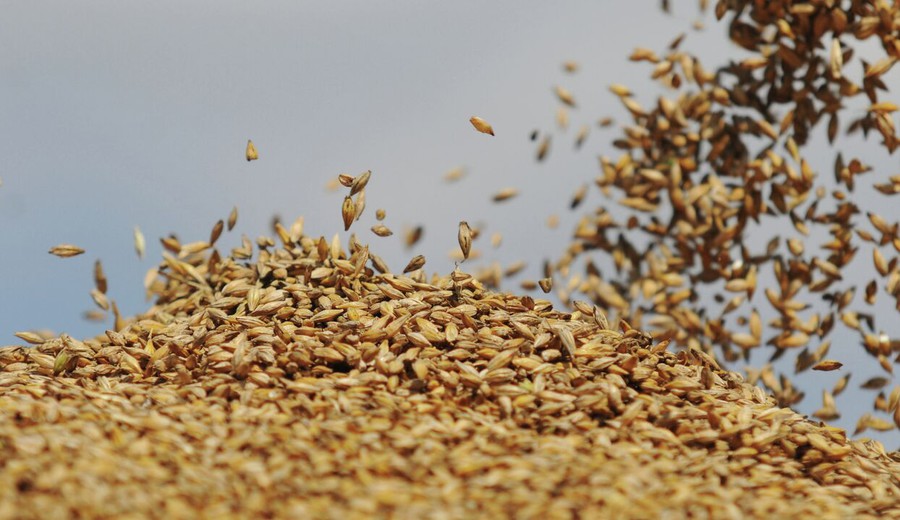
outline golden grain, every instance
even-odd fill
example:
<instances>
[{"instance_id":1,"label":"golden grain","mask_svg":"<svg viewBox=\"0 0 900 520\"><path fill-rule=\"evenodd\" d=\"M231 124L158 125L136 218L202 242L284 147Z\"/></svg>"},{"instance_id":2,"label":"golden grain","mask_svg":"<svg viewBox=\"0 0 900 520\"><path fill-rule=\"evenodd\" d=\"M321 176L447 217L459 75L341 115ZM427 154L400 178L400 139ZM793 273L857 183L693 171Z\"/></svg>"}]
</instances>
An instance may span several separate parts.
<instances>
[{"instance_id":1,"label":"golden grain","mask_svg":"<svg viewBox=\"0 0 900 520\"><path fill-rule=\"evenodd\" d=\"M144 236L139 227L135 226L133 232L133 236L134 248L139 258L139 259L143 259L145 252L146 245Z\"/></svg>"},{"instance_id":2,"label":"golden grain","mask_svg":"<svg viewBox=\"0 0 900 520\"><path fill-rule=\"evenodd\" d=\"M404 242L406 247L410 248L420 241L424 233L424 228L420 225L412 228L407 229L404 234Z\"/></svg>"},{"instance_id":3,"label":"golden grain","mask_svg":"<svg viewBox=\"0 0 900 520\"><path fill-rule=\"evenodd\" d=\"M350 185L350 196L354 195L361 192L365 188L369 181L371 176L371 170L368 170L353 179Z\"/></svg>"},{"instance_id":4,"label":"golden grain","mask_svg":"<svg viewBox=\"0 0 900 520\"><path fill-rule=\"evenodd\" d=\"M84 253L84 249L83 249L71 244L61 244L50 248L49 253L59 257L65 258L70 257L76 256Z\"/></svg>"},{"instance_id":5,"label":"golden grain","mask_svg":"<svg viewBox=\"0 0 900 520\"><path fill-rule=\"evenodd\" d=\"M345 231L349 230L349 229L353 222L356 215L356 206L353 200L350 196L345 196L342 203L341 212Z\"/></svg>"},{"instance_id":6,"label":"golden grain","mask_svg":"<svg viewBox=\"0 0 900 520\"><path fill-rule=\"evenodd\" d=\"M579 129L578 133L576 135L575 142L575 146L576 150L581 148L585 141L589 133L590 129L589 125L582 125Z\"/></svg>"},{"instance_id":7,"label":"golden grain","mask_svg":"<svg viewBox=\"0 0 900 520\"><path fill-rule=\"evenodd\" d=\"M258 153L252 141L253 140L248 140L246 148L246 158L247 162L259 159L258 158Z\"/></svg>"},{"instance_id":8,"label":"golden grain","mask_svg":"<svg viewBox=\"0 0 900 520\"><path fill-rule=\"evenodd\" d=\"M458 242L464 259L468 259L471 250L472 240L472 233L471 229L466 221L460 221L458 227Z\"/></svg>"},{"instance_id":9,"label":"golden grain","mask_svg":"<svg viewBox=\"0 0 900 520\"><path fill-rule=\"evenodd\" d=\"M510 188L505 188L494 194L492 198L494 202L500 202L508 200L518 195L519 191L515 188L509 187Z\"/></svg>"},{"instance_id":10,"label":"golden grain","mask_svg":"<svg viewBox=\"0 0 900 520\"><path fill-rule=\"evenodd\" d=\"M227 227L228 231L233 230L237 222L238 216L238 209L235 205L230 212L227 222Z\"/></svg>"},{"instance_id":11,"label":"golden grain","mask_svg":"<svg viewBox=\"0 0 900 520\"><path fill-rule=\"evenodd\" d=\"M819 362L812 367L812 370L823 371L831 371L839 369L844 365L838 361L826 359Z\"/></svg>"},{"instance_id":12,"label":"golden grain","mask_svg":"<svg viewBox=\"0 0 900 520\"><path fill-rule=\"evenodd\" d=\"M552 279L550 278L544 278L540 280L539 279L538 284L543 292L545 293L549 293L552 289Z\"/></svg>"},{"instance_id":13,"label":"golden grain","mask_svg":"<svg viewBox=\"0 0 900 520\"><path fill-rule=\"evenodd\" d=\"M108 286L108 282L105 274L100 260L96 260L94 266L94 271L93 271L95 287L98 291L104 294L107 292Z\"/></svg>"},{"instance_id":14,"label":"golden grain","mask_svg":"<svg viewBox=\"0 0 900 520\"><path fill-rule=\"evenodd\" d=\"M558 99L564 104L571 107L575 107L576 105L573 95L565 88L560 86L556 86L554 91Z\"/></svg>"},{"instance_id":15,"label":"golden grain","mask_svg":"<svg viewBox=\"0 0 900 520\"><path fill-rule=\"evenodd\" d=\"M403 274L421 269L425 265L426 261L425 257L422 255L417 255L411 259L407 265L403 270Z\"/></svg>"},{"instance_id":16,"label":"golden grain","mask_svg":"<svg viewBox=\"0 0 900 520\"><path fill-rule=\"evenodd\" d=\"M546 157L549 152L550 148L551 141L551 137L548 135L543 138L539 144L537 149L536 156L537 161L543 161Z\"/></svg>"},{"instance_id":17,"label":"golden grain","mask_svg":"<svg viewBox=\"0 0 900 520\"><path fill-rule=\"evenodd\" d=\"M470 118L470 122L476 130L482 133L488 134L492 136L495 135L492 126L483 119L477 116L473 116Z\"/></svg>"},{"instance_id":18,"label":"golden grain","mask_svg":"<svg viewBox=\"0 0 900 520\"><path fill-rule=\"evenodd\" d=\"M375 234L380 237L385 237L393 235L393 232L387 227L381 224L377 224L370 229Z\"/></svg>"}]
</instances>

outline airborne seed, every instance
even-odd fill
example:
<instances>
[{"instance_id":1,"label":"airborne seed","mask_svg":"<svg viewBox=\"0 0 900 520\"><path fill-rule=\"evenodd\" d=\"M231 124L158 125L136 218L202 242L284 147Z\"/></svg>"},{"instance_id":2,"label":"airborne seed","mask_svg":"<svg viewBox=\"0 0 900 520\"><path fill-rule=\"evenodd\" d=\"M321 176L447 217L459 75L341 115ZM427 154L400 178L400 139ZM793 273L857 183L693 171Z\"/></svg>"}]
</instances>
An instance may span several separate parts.
<instances>
[{"instance_id":1,"label":"airborne seed","mask_svg":"<svg viewBox=\"0 0 900 520\"><path fill-rule=\"evenodd\" d=\"M248 140L246 148L246 158L247 162L259 159L258 158L258 153L252 141L253 140Z\"/></svg>"},{"instance_id":2,"label":"airborne seed","mask_svg":"<svg viewBox=\"0 0 900 520\"><path fill-rule=\"evenodd\" d=\"M349 230L350 227L354 220L356 212L356 207L353 200L350 196L345 196L342 205L341 213L345 231Z\"/></svg>"},{"instance_id":3,"label":"airborne seed","mask_svg":"<svg viewBox=\"0 0 900 520\"><path fill-rule=\"evenodd\" d=\"M425 265L426 261L425 257L421 255L416 255L418 256L413 257L404 269L403 272L404 274L421 269Z\"/></svg>"},{"instance_id":4,"label":"airborne seed","mask_svg":"<svg viewBox=\"0 0 900 520\"><path fill-rule=\"evenodd\" d=\"M494 202L500 202L505 201L514 197L518 194L518 190L514 188L505 188L494 194L492 198Z\"/></svg>"},{"instance_id":5,"label":"airborne seed","mask_svg":"<svg viewBox=\"0 0 900 520\"><path fill-rule=\"evenodd\" d=\"M568 90L560 86L555 87L555 92L559 100L566 105L571 107L575 107L576 105L574 98Z\"/></svg>"},{"instance_id":6,"label":"airborne seed","mask_svg":"<svg viewBox=\"0 0 900 520\"><path fill-rule=\"evenodd\" d=\"M470 253L472 242L472 236L471 229L466 221L460 221L458 229L458 242L464 259L468 259Z\"/></svg>"},{"instance_id":7,"label":"airborne seed","mask_svg":"<svg viewBox=\"0 0 900 520\"><path fill-rule=\"evenodd\" d=\"M144 236L138 226L135 226L133 233L134 247L139 259L143 259L145 252L145 248L146 246Z\"/></svg>"},{"instance_id":8,"label":"airborne seed","mask_svg":"<svg viewBox=\"0 0 900 520\"><path fill-rule=\"evenodd\" d=\"M350 196L354 195L361 192L365 188L369 181L371 176L371 170L368 170L360 175L353 179L350 186L351 190L350 192Z\"/></svg>"},{"instance_id":9,"label":"airborne seed","mask_svg":"<svg viewBox=\"0 0 900 520\"><path fill-rule=\"evenodd\" d=\"M492 136L494 135L494 131L491 125L481 118L473 115L470 119L470 122L476 130L482 133L488 134Z\"/></svg>"},{"instance_id":10,"label":"airborne seed","mask_svg":"<svg viewBox=\"0 0 900 520\"><path fill-rule=\"evenodd\" d=\"M552 289L552 279L550 278L542 278L538 283L541 289L544 293L549 293Z\"/></svg>"},{"instance_id":11,"label":"airborne seed","mask_svg":"<svg viewBox=\"0 0 900 520\"><path fill-rule=\"evenodd\" d=\"M59 257L65 258L70 257L76 256L84 253L84 249L83 249L71 244L61 244L50 248L49 253Z\"/></svg>"},{"instance_id":12,"label":"airborne seed","mask_svg":"<svg viewBox=\"0 0 900 520\"><path fill-rule=\"evenodd\" d=\"M372 227L371 230L373 233L380 237L387 237L392 235L394 233L390 229L385 226L381 224L379 224Z\"/></svg>"}]
</instances>

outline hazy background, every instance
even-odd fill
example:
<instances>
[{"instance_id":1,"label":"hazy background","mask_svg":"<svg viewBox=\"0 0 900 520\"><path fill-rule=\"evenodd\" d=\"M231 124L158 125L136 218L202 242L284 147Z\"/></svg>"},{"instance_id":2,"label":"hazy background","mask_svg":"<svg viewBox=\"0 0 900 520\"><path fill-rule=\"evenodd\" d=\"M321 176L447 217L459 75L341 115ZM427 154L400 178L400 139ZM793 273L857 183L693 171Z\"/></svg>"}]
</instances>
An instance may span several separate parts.
<instances>
[{"instance_id":1,"label":"hazy background","mask_svg":"<svg viewBox=\"0 0 900 520\"><path fill-rule=\"evenodd\" d=\"M102 259L109 282L109 293L126 316L145 310L143 274L159 260L159 237L175 232L183 242L207 239L212 224L236 205L241 209L237 228L218 242L223 254L239 243L241 232L252 238L269 233L271 217L278 213L287 224L303 214L307 234L331 236L342 229L340 208L343 192L328 192L324 186L338 174L373 170L364 217L350 229L398 270L415 254L425 254L429 271L450 272L459 219L484 225L485 236L475 242L484 262L526 260L529 268L506 287L516 291L522 278L538 279L542 261L563 251L579 213L606 202L594 187L578 212L567 210L573 190L598 174L597 155L619 155L610 145L618 130L597 128L596 119L609 115L624 123L624 109L606 89L611 82L626 83L646 106L660 90L648 80L649 68L626 60L634 46L661 50L682 30L689 33L681 49L698 54L710 69L739 54L710 13L703 32L690 29L698 14L695 2L678 3L674 15L666 15L650 0L643 2L389 2L6 2L0 24L0 239L0 344L21 343L12 333L42 328L86 338L103 332L111 323L88 323L80 315L95 306L89 297L94 259ZM870 409L873 393L858 390L859 383L881 371L861 350L856 336L832 334L831 355L854 369L849 388L837 400L845 416L838 424L851 430L860 411ZM830 388L844 371L796 379L808 394L800 409L807 414L820 407L821 388ZM578 103L566 132L555 127L557 101L552 90L557 83L571 90ZM548 160L538 165L529 136L533 128L556 133ZM47 254L48 248L65 241L87 249L87 254L64 260ZM413 251L402 248L404 227L424 224L424 238ZM386 208L390 239L371 235L375 208ZM148 257L138 261L133 249L132 228L138 224L147 238ZM521 189L521 196L499 205L490 201L491 194L507 185ZM474 131L467 119L477 114L495 126L495 138ZM572 151L575 133L584 122L593 127L581 152ZM465 166L468 175L457 184L446 185L441 176L455 166ZM877 171L896 175L896 158L870 158ZM247 164L243 151L248 137L255 142L261 159ZM895 313L878 324L894 337L900 334ZM564 74L561 64L569 59L582 65L576 74ZM544 224L550 214L559 214L560 228L550 231ZM488 237L502 232L503 246L492 249ZM897 433L877 436L896 450ZM888 202L883 196L862 202L869 206ZM834 152L828 151L821 167L830 167ZM753 361L759 365L771 353L763 350ZM881 215L891 217L890 206L882 206Z\"/></svg>"}]
</instances>

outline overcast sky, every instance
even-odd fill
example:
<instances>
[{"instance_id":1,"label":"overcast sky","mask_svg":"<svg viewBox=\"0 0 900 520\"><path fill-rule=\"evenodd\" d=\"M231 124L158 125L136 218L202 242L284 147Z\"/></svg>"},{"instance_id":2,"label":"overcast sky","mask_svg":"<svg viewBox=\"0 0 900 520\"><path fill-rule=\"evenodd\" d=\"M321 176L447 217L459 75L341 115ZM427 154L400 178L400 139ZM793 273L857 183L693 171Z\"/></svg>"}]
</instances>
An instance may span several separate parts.
<instances>
[{"instance_id":1,"label":"overcast sky","mask_svg":"<svg viewBox=\"0 0 900 520\"><path fill-rule=\"evenodd\" d=\"M516 291L522 278L538 278L542 260L563 250L578 214L566 210L573 191L597 174L597 155L617 155L610 145L616 129L600 130L593 122L606 114L625 121L619 102L605 90L613 82L627 84L649 105L657 88L647 80L648 68L625 59L636 45L661 50L678 32L689 32L682 49L700 54L709 68L738 53L709 15L703 33L690 29L698 14L693 1L680 4L674 15L665 15L651 2L592 1L550 2L162 2L6 2L0 24L0 180L0 230L5 252L0 257L0 344L19 343L13 332L44 328L88 338L111 325L85 322L80 314L91 307L93 260L102 258L110 285L109 294L127 315L147 309L141 281L160 256L158 237L174 232L185 242L206 239L212 224L236 205L241 209L237 229L219 242L228 251L245 235L270 234L270 218L277 213L288 223L303 214L308 234L330 236L341 230L340 193L326 191L326 183L340 173L374 172L367 191L367 215L352 229L398 270L415 254L425 254L429 271L450 272L458 220L485 225L486 238L475 243L486 261L528 261L528 269L507 288ZM854 389L877 370L868 364L855 369L850 389L838 399L839 408L870 408L872 395ZM578 99L568 132L556 130L554 85L565 85ZM556 131L549 160L537 165L529 135L533 129ZM376 208L384 208L394 237L380 239L369 232ZM847 345L833 345L832 356L850 363L861 356L855 336L846 336ZM48 248L66 241L87 249L83 256L63 260L47 254ZM412 252L401 247L404 227L424 224L425 238ZM148 258L138 261L132 246L132 228L139 225L148 239ZM522 190L520 196L499 206L490 202L491 194L508 185ZM467 119L476 114L494 124L495 138L473 131ZM457 184L445 185L441 175L455 166L464 166L469 175ZM581 153L572 151L577 128L592 123L592 131ZM261 159L250 164L243 159L247 138L255 142ZM808 390L803 413L819 407L819 390ZM582 65L576 74L565 74L560 64L569 59ZM584 207L608 203L592 188ZM560 228L551 232L544 224L550 214L560 215ZM500 231L504 245L493 250L486 237ZM852 429L855 411L839 425ZM894 168L897 162L884 159L883 168ZM830 388L838 373L822 384Z\"/></svg>"}]
</instances>

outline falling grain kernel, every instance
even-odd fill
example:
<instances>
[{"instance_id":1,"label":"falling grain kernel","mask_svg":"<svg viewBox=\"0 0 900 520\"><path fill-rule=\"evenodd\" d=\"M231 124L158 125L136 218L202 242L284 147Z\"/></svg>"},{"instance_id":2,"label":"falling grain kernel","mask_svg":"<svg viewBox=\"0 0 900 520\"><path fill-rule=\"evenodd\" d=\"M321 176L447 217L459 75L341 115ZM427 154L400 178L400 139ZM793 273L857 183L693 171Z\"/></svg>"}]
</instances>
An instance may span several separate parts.
<instances>
[{"instance_id":1,"label":"falling grain kernel","mask_svg":"<svg viewBox=\"0 0 900 520\"><path fill-rule=\"evenodd\" d=\"M174 236L168 236L160 239L161 245L168 251L177 255L181 254L181 249L182 247L180 241Z\"/></svg>"},{"instance_id":2,"label":"falling grain kernel","mask_svg":"<svg viewBox=\"0 0 900 520\"><path fill-rule=\"evenodd\" d=\"M619 97L630 97L633 93L626 86L619 84L613 84L608 88L612 93Z\"/></svg>"},{"instance_id":3,"label":"falling grain kernel","mask_svg":"<svg viewBox=\"0 0 900 520\"><path fill-rule=\"evenodd\" d=\"M889 70L893 66L897 59L895 56L890 56L885 58L881 59L867 67L865 71L865 77L868 78L881 76Z\"/></svg>"},{"instance_id":4,"label":"falling grain kernel","mask_svg":"<svg viewBox=\"0 0 900 520\"><path fill-rule=\"evenodd\" d=\"M473 116L470 118L470 122L476 130L483 133L491 135L495 135L492 126L483 119L477 116Z\"/></svg>"},{"instance_id":5,"label":"falling grain kernel","mask_svg":"<svg viewBox=\"0 0 900 520\"><path fill-rule=\"evenodd\" d=\"M577 62L573 61L567 61L563 62L563 70L568 73L573 73L577 72L579 68L579 64Z\"/></svg>"},{"instance_id":6,"label":"falling grain kernel","mask_svg":"<svg viewBox=\"0 0 900 520\"><path fill-rule=\"evenodd\" d=\"M642 107L638 102L629 97L622 97L621 100L624 106L631 112L633 116L642 117L647 115L646 111Z\"/></svg>"},{"instance_id":7,"label":"falling grain kernel","mask_svg":"<svg viewBox=\"0 0 900 520\"><path fill-rule=\"evenodd\" d=\"M248 140L246 148L246 158L247 162L259 159L258 158L258 153L252 141L253 140Z\"/></svg>"},{"instance_id":8,"label":"falling grain kernel","mask_svg":"<svg viewBox=\"0 0 900 520\"><path fill-rule=\"evenodd\" d=\"M847 385L851 376L852 375L848 373L841 377L835 385L832 391L833 396L837 396L843 392Z\"/></svg>"},{"instance_id":9,"label":"falling grain kernel","mask_svg":"<svg viewBox=\"0 0 900 520\"><path fill-rule=\"evenodd\" d=\"M106 313L97 310L91 309L92 310L87 310L82 313L82 318L87 321L96 322L100 322L105 321L106 317Z\"/></svg>"},{"instance_id":10,"label":"falling grain kernel","mask_svg":"<svg viewBox=\"0 0 900 520\"><path fill-rule=\"evenodd\" d=\"M49 253L59 257L65 258L79 255L85 252L83 249L71 244L61 244L50 248Z\"/></svg>"},{"instance_id":11,"label":"falling grain kernel","mask_svg":"<svg viewBox=\"0 0 900 520\"><path fill-rule=\"evenodd\" d=\"M543 292L545 293L549 293L552 289L552 278L544 278L540 280L539 280L538 284Z\"/></svg>"},{"instance_id":12,"label":"falling grain kernel","mask_svg":"<svg viewBox=\"0 0 900 520\"><path fill-rule=\"evenodd\" d=\"M343 201L341 210L343 223L346 231L350 228L351 224L353 223L356 212L356 207L353 200L350 196L345 196Z\"/></svg>"},{"instance_id":13,"label":"falling grain kernel","mask_svg":"<svg viewBox=\"0 0 900 520\"><path fill-rule=\"evenodd\" d=\"M891 227L884 218L877 214L872 212L868 212L867 215L870 221L873 225L880 233L887 234L891 232Z\"/></svg>"},{"instance_id":14,"label":"falling grain kernel","mask_svg":"<svg viewBox=\"0 0 900 520\"><path fill-rule=\"evenodd\" d=\"M576 105L573 95L565 88L560 86L555 86L555 93L558 99L564 104L571 107L575 107Z\"/></svg>"},{"instance_id":15,"label":"falling grain kernel","mask_svg":"<svg viewBox=\"0 0 900 520\"><path fill-rule=\"evenodd\" d=\"M366 204L365 190L361 190L357 195L356 201L354 203L354 220L358 221L362 214L365 208Z\"/></svg>"},{"instance_id":16,"label":"falling grain kernel","mask_svg":"<svg viewBox=\"0 0 900 520\"><path fill-rule=\"evenodd\" d=\"M668 48L670 50L677 50L680 46L684 40L687 35L684 31L678 35L669 43Z\"/></svg>"},{"instance_id":17,"label":"falling grain kernel","mask_svg":"<svg viewBox=\"0 0 900 520\"><path fill-rule=\"evenodd\" d=\"M831 371L840 369L844 365L840 362L833 360L827 359L819 362L811 368L812 370L821 371Z\"/></svg>"},{"instance_id":18,"label":"falling grain kernel","mask_svg":"<svg viewBox=\"0 0 900 520\"><path fill-rule=\"evenodd\" d=\"M139 259L143 259L145 252L145 239L139 227L135 225L133 233L134 247ZM232 212L236 215L236 211Z\"/></svg>"},{"instance_id":19,"label":"falling grain kernel","mask_svg":"<svg viewBox=\"0 0 900 520\"><path fill-rule=\"evenodd\" d=\"M386 212L383 208L378 208L375 213L376 219L376 220L381 221L383 221L386 216Z\"/></svg>"},{"instance_id":20,"label":"falling grain kernel","mask_svg":"<svg viewBox=\"0 0 900 520\"><path fill-rule=\"evenodd\" d=\"M460 221L458 228L458 242L464 259L468 259L471 250L472 240L472 232L467 221Z\"/></svg>"},{"instance_id":21,"label":"falling grain kernel","mask_svg":"<svg viewBox=\"0 0 900 520\"><path fill-rule=\"evenodd\" d=\"M423 226L419 225L413 228L409 228L405 231L404 236L404 243L407 248L410 248L420 241L423 235L424 231Z\"/></svg>"},{"instance_id":22,"label":"falling grain kernel","mask_svg":"<svg viewBox=\"0 0 900 520\"><path fill-rule=\"evenodd\" d=\"M861 416L857 422L853 435L858 435L869 429L872 429L878 431L889 431L894 429L894 425L882 419L876 417L871 414L867 413Z\"/></svg>"},{"instance_id":23,"label":"falling grain kernel","mask_svg":"<svg viewBox=\"0 0 900 520\"><path fill-rule=\"evenodd\" d=\"M392 235L393 233L389 228L381 224L377 224L370 229L375 234L380 237L387 237Z\"/></svg>"},{"instance_id":24,"label":"falling grain kernel","mask_svg":"<svg viewBox=\"0 0 900 520\"><path fill-rule=\"evenodd\" d=\"M843 57L839 38L833 37L832 42L829 65L830 65L830 72L833 79L841 79L841 70L843 66Z\"/></svg>"},{"instance_id":25,"label":"falling grain kernel","mask_svg":"<svg viewBox=\"0 0 900 520\"><path fill-rule=\"evenodd\" d=\"M502 234L498 232L494 232L491 237L491 243L492 247L497 248L501 245L503 239Z\"/></svg>"},{"instance_id":26,"label":"falling grain kernel","mask_svg":"<svg viewBox=\"0 0 900 520\"><path fill-rule=\"evenodd\" d=\"M524 270L527 265L525 262L520 260L513 263L508 266L504 271L503 276L507 278L512 277Z\"/></svg>"},{"instance_id":27,"label":"falling grain kernel","mask_svg":"<svg viewBox=\"0 0 900 520\"><path fill-rule=\"evenodd\" d=\"M352 186L355 178L351 175L344 173L339 174L337 179L340 184L348 188Z\"/></svg>"},{"instance_id":28,"label":"falling grain kernel","mask_svg":"<svg viewBox=\"0 0 900 520\"><path fill-rule=\"evenodd\" d=\"M893 367L889 358L883 354L879 354L877 357L879 364L882 368L886 372L893 375Z\"/></svg>"},{"instance_id":29,"label":"falling grain kernel","mask_svg":"<svg viewBox=\"0 0 900 520\"><path fill-rule=\"evenodd\" d=\"M422 268L425 265L426 261L425 257L422 255L418 255L413 257L404 269L403 272L404 274L412 272Z\"/></svg>"},{"instance_id":30,"label":"falling grain kernel","mask_svg":"<svg viewBox=\"0 0 900 520\"><path fill-rule=\"evenodd\" d=\"M889 412L895 410L900 406L900 386L895 386L892 390L889 397L888 408Z\"/></svg>"},{"instance_id":31,"label":"falling grain kernel","mask_svg":"<svg viewBox=\"0 0 900 520\"><path fill-rule=\"evenodd\" d=\"M588 184L584 183L579 187L573 195L572 199L570 203L570 209L575 209L581 204L585 197L587 193L588 189Z\"/></svg>"},{"instance_id":32,"label":"falling grain kernel","mask_svg":"<svg viewBox=\"0 0 900 520\"><path fill-rule=\"evenodd\" d=\"M890 382L886 377L877 376L869 379L864 382L860 386L860 388L870 390L879 390L888 384Z\"/></svg>"},{"instance_id":33,"label":"falling grain kernel","mask_svg":"<svg viewBox=\"0 0 900 520\"><path fill-rule=\"evenodd\" d=\"M338 179L334 178L330 178L326 183L325 188L326 191L331 192L337 191L341 185Z\"/></svg>"},{"instance_id":34,"label":"falling grain kernel","mask_svg":"<svg viewBox=\"0 0 900 520\"><path fill-rule=\"evenodd\" d=\"M559 128L564 131L568 128L569 124L569 116L568 112L565 107L560 107L557 111L556 120Z\"/></svg>"},{"instance_id":35,"label":"falling grain kernel","mask_svg":"<svg viewBox=\"0 0 900 520\"><path fill-rule=\"evenodd\" d=\"M494 194L492 198L494 202L500 202L508 200L518 195L518 190L514 188L505 188Z\"/></svg>"},{"instance_id":36,"label":"falling grain kernel","mask_svg":"<svg viewBox=\"0 0 900 520\"><path fill-rule=\"evenodd\" d=\"M93 273L94 277L95 288L102 293L106 294L108 286L107 279L104 272L102 264L100 260L96 260L94 265L94 269Z\"/></svg>"},{"instance_id":37,"label":"falling grain kernel","mask_svg":"<svg viewBox=\"0 0 900 520\"><path fill-rule=\"evenodd\" d=\"M350 195L351 196L361 192L365 188L369 181L371 176L371 170L367 170L369 171L364 172L352 180L350 187L351 188Z\"/></svg>"},{"instance_id":38,"label":"falling grain kernel","mask_svg":"<svg viewBox=\"0 0 900 520\"><path fill-rule=\"evenodd\" d=\"M143 287L149 292L154 283L158 280L159 276L159 267L155 267L148 270L145 274L143 282Z\"/></svg>"},{"instance_id":39,"label":"falling grain kernel","mask_svg":"<svg viewBox=\"0 0 900 520\"><path fill-rule=\"evenodd\" d=\"M455 182L461 179L465 174L465 169L460 166L451 169L444 174L443 179L447 182Z\"/></svg>"},{"instance_id":40,"label":"falling grain kernel","mask_svg":"<svg viewBox=\"0 0 900 520\"><path fill-rule=\"evenodd\" d=\"M540 162L544 160L549 152L550 148L551 140L551 136L547 135L541 141L538 146L536 156L536 160Z\"/></svg>"},{"instance_id":41,"label":"falling grain kernel","mask_svg":"<svg viewBox=\"0 0 900 520\"><path fill-rule=\"evenodd\" d=\"M869 106L868 110L871 112L880 113L890 113L894 112L898 110L898 105L892 102L888 101L884 101L876 103Z\"/></svg>"},{"instance_id":42,"label":"falling grain kernel","mask_svg":"<svg viewBox=\"0 0 900 520\"><path fill-rule=\"evenodd\" d=\"M637 47L628 58L632 61L648 61L654 63L658 62L659 59L655 52L649 49L645 48Z\"/></svg>"},{"instance_id":43,"label":"falling grain kernel","mask_svg":"<svg viewBox=\"0 0 900 520\"><path fill-rule=\"evenodd\" d=\"M877 272L882 276L886 276L889 271L889 266L887 261L885 257L878 248L873 248L873 261Z\"/></svg>"},{"instance_id":44,"label":"falling grain kernel","mask_svg":"<svg viewBox=\"0 0 900 520\"><path fill-rule=\"evenodd\" d=\"M582 125L579 129L575 139L575 148L576 150L581 148L588 135L590 127L587 125Z\"/></svg>"},{"instance_id":45,"label":"falling grain kernel","mask_svg":"<svg viewBox=\"0 0 900 520\"><path fill-rule=\"evenodd\" d=\"M209 245L213 246L220 237L224 229L225 224L223 220L219 219L214 225L210 233Z\"/></svg>"},{"instance_id":46,"label":"falling grain kernel","mask_svg":"<svg viewBox=\"0 0 900 520\"><path fill-rule=\"evenodd\" d=\"M238 218L238 210L237 206L234 206L229 214L227 221L227 227L228 231L232 231L235 226Z\"/></svg>"},{"instance_id":47,"label":"falling grain kernel","mask_svg":"<svg viewBox=\"0 0 900 520\"><path fill-rule=\"evenodd\" d=\"M555 214L552 214L547 217L546 224L549 229L555 229L558 227L559 223L559 216Z\"/></svg>"},{"instance_id":48,"label":"falling grain kernel","mask_svg":"<svg viewBox=\"0 0 900 520\"><path fill-rule=\"evenodd\" d=\"M98 307L107 312L110 308L109 301L105 295L96 288L91 290L90 294L93 300Z\"/></svg>"}]
</instances>

